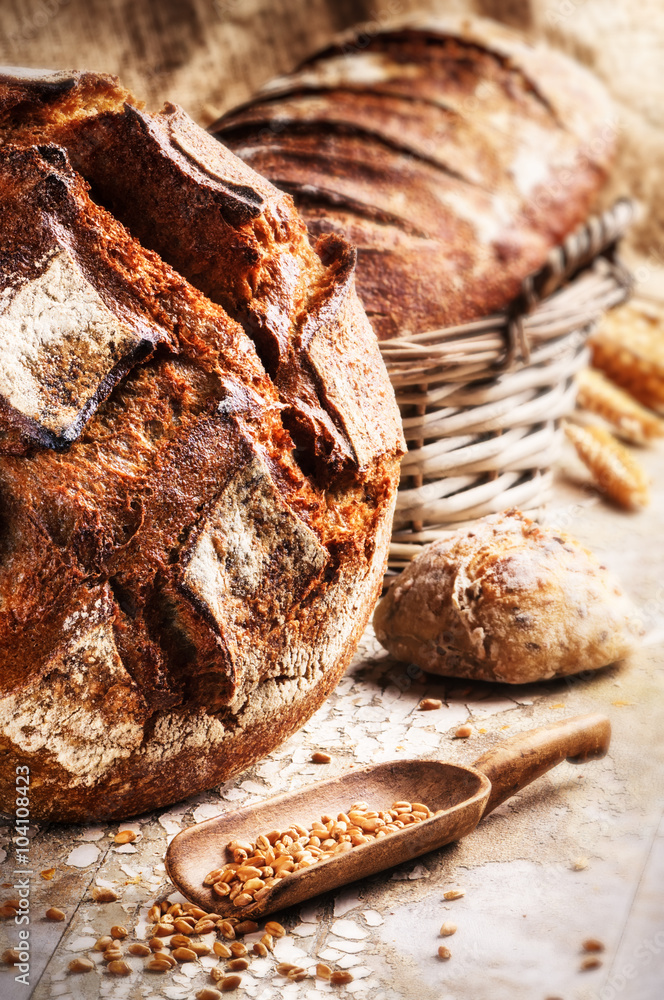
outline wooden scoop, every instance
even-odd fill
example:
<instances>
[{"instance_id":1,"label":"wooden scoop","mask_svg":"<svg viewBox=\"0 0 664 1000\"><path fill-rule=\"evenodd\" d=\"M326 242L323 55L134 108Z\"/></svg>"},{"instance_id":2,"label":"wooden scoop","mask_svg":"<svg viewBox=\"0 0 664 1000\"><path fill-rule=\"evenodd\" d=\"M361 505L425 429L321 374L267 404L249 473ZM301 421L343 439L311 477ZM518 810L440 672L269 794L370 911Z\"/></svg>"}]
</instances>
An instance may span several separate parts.
<instances>
[{"instance_id":1,"label":"wooden scoop","mask_svg":"<svg viewBox=\"0 0 664 1000\"><path fill-rule=\"evenodd\" d=\"M602 758L608 750L611 732L609 720L601 714L583 715L532 730L500 743L469 766L426 760L402 760L370 766L210 819L180 832L170 844L165 859L168 876L182 894L208 912L253 919L271 913L424 854L470 833L484 816L522 788L565 759L575 764ZM395 800L422 802L438 815L304 869L279 880L259 902L240 908L203 885L204 877L227 861L226 846L233 839L254 841L261 834L275 829L286 830L294 822L307 828L323 814L337 815L357 800L366 800L374 810L388 809Z\"/></svg>"}]
</instances>

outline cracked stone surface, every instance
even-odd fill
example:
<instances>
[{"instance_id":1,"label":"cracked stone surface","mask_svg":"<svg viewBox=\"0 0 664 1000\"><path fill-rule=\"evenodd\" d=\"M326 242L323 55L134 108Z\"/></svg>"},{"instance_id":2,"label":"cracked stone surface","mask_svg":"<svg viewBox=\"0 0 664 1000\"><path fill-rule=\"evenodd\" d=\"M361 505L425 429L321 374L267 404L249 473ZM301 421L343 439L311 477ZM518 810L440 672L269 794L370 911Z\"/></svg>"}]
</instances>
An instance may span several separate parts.
<instances>
[{"instance_id":1,"label":"cracked stone surface","mask_svg":"<svg viewBox=\"0 0 664 1000\"><path fill-rule=\"evenodd\" d=\"M181 899L166 878L163 856L168 843L182 829L219 813L368 763L413 756L469 763L502 738L574 714L600 710L611 716L614 736L607 758L578 768L566 762L508 801L462 841L289 910L278 916L289 933L276 943L274 956L253 959L237 994L257 1000L318 1000L329 994L366 1000L659 1000L664 979L664 677L661 667L664 636L664 586L661 581L664 480L661 448L640 454L654 479L652 506L642 513L626 516L587 491L579 465L569 451L546 519L587 543L619 577L642 610L647 633L643 648L634 658L591 675L520 687L431 677L389 658L368 629L348 674L318 713L286 744L229 783L162 811L119 823L80 827L31 827L31 986L16 984L7 966L0 971L0 994L4 1000L33 996L37 1000L190 1000L209 980L215 956L185 963L165 976L142 972L143 960L129 956L130 977L110 977L91 945L115 923L125 924L133 941L146 939L148 907L158 898ZM313 971L319 960L354 975L348 987L334 987L314 977L293 984L275 974L277 961L290 961ZM10 818L0 819L0 900L13 896L14 856ZM599 968L581 973L582 941L592 935L605 944ZM448 962L437 958L440 925L448 919L457 924L457 933L443 940L453 955ZM71 975L66 966L74 955L91 955L97 970L87 975ZM121 895L117 902L97 905L90 896L93 886L114 887ZM17 927L7 920L0 923L1 950L17 944ZM68 914L63 924L43 920L44 910L54 904ZM111 838L122 828L136 832L136 842L118 847ZM443 699L441 710L418 712L418 704L424 696ZM315 765L309 760L314 749L331 753L331 764ZM469 740L453 739L456 728L467 721L473 728ZM446 902L442 894L451 887L465 890L464 897Z\"/></svg>"}]
</instances>

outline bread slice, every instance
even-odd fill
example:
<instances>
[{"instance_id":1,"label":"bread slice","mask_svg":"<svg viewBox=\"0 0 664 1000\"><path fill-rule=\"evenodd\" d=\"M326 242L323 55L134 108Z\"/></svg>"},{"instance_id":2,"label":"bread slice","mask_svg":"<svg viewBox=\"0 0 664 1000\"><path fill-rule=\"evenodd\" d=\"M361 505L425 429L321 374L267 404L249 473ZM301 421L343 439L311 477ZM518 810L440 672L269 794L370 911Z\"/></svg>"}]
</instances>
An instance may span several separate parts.
<instances>
[{"instance_id":1,"label":"bread slice","mask_svg":"<svg viewBox=\"0 0 664 1000\"><path fill-rule=\"evenodd\" d=\"M4 241L0 255L0 495L4 512L0 543L0 751L11 764L0 771L0 809L11 807L14 765L30 766L32 816L66 821L128 816L217 784L269 750L305 721L337 682L356 647L380 587L387 551L402 442L398 412L373 336L353 290L354 253L339 239L327 241L325 261L313 253L291 204L259 178L252 182L255 199L201 179L179 204L192 262L209 238L211 252L237 240L220 294L241 322L144 243L158 244L162 198L150 165L173 164L156 140L134 138L133 170L151 221L140 241L117 216L133 222L129 188L114 195L122 211L109 213L110 186L101 193L101 167L88 169L92 188L70 162L68 150L83 163L76 125L110 115L105 154L115 166L114 129L150 120L114 107L117 85L86 73L74 79L3 80L0 200ZM256 273L264 274L253 293L244 252L260 230L274 234L270 203L291 213L273 238L266 235ZM271 369L252 320L263 314L283 353ZM207 228L215 197L219 243ZM221 203L240 213L232 225L221 218ZM299 259L291 284L280 268Z\"/></svg>"}]
</instances>

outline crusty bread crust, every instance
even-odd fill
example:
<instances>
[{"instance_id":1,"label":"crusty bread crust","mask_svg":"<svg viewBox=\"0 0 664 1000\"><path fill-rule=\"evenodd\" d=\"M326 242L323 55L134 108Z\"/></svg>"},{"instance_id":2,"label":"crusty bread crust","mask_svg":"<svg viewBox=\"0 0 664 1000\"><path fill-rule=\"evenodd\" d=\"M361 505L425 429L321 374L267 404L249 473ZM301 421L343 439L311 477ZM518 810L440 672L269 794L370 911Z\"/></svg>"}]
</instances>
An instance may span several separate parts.
<instances>
[{"instance_id":1,"label":"crusty bread crust","mask_svg":"<svg viewBox=\"0 0 664 1000\"><path fill-rule=\"evenodd\" d=\"M31 816L64 821L118 818L176 800L224 780L267 752L306 720L335 685L355 650L379 591L387 553L402 441L399 413L371 330L354 291L354 251L335 236L313 251L292 203L172 108L152 117L135 108L112 80L81 73L64 82L0 78L0 200L3 236L0 254L0 322L8 333L0 348L0 495L4 517L0 551L0 808L12 808L14 763L31 767ZM122 148L121 183L101 153L117 168ZM177 213L185 239L176 240Z\"/></svg>"},{"instance_id":2,"label":"crusty bread crust","mask_svg":"<svg viewBox=\"0 0 664 1000\"><path fill-rule=\"evenodd\" d=\"M392 586L375 611L374 624L378 640L398 659L413 663L432 673L517 684L598 669L628 655L636 646L642 629L635 608L608 572L589 551L565 533L542 528L516 510L480 520L469 529L459 529L448 538L426 547Z\"/></svg>"},{"instance_id":3,"label":"crusty bread crust","mask_svg":"<svg viewBox=\"0 0 664 1000\"><path fill-rule=\"evenodd\" d=\"M222 142L294 198L312 233L338 232L359 247L358 291L380 339L467 321L503 308L515 297L525 276L544 263L549 250L585 219L612 162L617 130L609 101L600 84L582 67L543 46L531 47L517 34L485 19L452 17L387 24L370 37L351 30L305 62L291 75L272 81L246 105L226 114L211 129Z\"/></svg>"},{"instance_id":4,"label":"crusty bread crust","mask_svg":"<svg viewBox=\"0 0 664 1000\"><path fill-rule=\"evenodd\" d=\"M125 670L108 632L81 635L81 646L50 664L51 670L36 683L2 699L0 707L3 732L0 741L3 765L0 771L0 808L8 813L15 798L15 766L29 765L31 778L31 811L38 820L84 823L100 818L121 819L169 804L228 780L283 742L317 710L342 677L353 656L381 588L391 528L391 510L386 509L372 539L376 554L362 577L352 569L330 587L319 603L317 621L312 623L313 640L303 638L294 622L282 645L274 676L247 687L245 697L229 708L213 711L187 705L152 712L146 721L139 694L130 674Z\"/></svg>"}]
</instances>

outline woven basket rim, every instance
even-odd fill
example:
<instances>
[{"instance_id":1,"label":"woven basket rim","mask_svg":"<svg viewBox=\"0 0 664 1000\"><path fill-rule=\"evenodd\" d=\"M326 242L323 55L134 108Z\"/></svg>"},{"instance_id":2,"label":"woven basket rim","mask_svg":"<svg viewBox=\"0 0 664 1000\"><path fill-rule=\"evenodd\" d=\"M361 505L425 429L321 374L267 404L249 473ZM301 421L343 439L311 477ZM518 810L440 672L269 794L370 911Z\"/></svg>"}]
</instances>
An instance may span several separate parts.
<instances>
[{"instance_id":1,"label":"woven basket rim","mask_svg":"<svg viewBox=\"0 0 664 1000\"><path fill-rule=\"evenodd\" d=\"M623 196L601 214L591 216L562 242L551 250L544 265L523 279L519 293L506 309L462 324L405 334L378 342L389 373L406 373L410 367L417 368L418 375L423 364L444 364L447 356L446 372L454 368L453 350L458 349L464 360L457 364L468 364L469 353L480 353L489 376L511 370L517 365L527 363L534 343L586 326L632 290L633 279L616 254L618 243L634 217L635 202Z\"/></svg>"},{"instance_id":2,"label":"woven basket rim","mask_svg":"<svg viewBox=\"0 0 664 1000\"><path fill-rule=\"evenodd\" d=\"M403 567L427 543L448 535L454 526L512 507L539 508L546 501L552 480L552 468L561 446L560 420L574 408L574 374L589 360L588 337L605 311L629 297L634 281L618 257L617 246L634 216L634 202L622 197L612 207L587 221L550 252L545 265L524 279L520 292L506 310L463 324L410 334L379 343L394 388L409 449L403 463L403 478L397 497L389 564L392 571Z\"/></svg>"}]
</instances>

